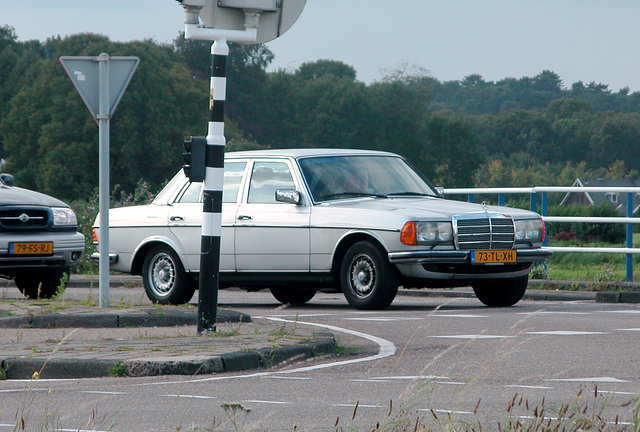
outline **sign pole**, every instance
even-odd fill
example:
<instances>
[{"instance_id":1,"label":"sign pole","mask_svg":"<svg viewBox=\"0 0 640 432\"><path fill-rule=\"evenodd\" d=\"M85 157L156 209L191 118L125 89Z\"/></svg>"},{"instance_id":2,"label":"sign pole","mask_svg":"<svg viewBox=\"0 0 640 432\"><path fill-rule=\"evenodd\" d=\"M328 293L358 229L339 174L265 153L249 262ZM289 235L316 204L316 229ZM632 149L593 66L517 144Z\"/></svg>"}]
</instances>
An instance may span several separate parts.
<instances>
[{"instance_id":1,"label":"sign pole","mask_svg":"<svg viewBox=\"0 0 640 432\"><path fill-rule=\"evenodd\" d=\"M100 234L99 251L100 255L99 262L99 307L109 307L109 219L110 183L109 171L110 163L109 155L110 143L110 135L109 76L110 58L108 54L102 53L97 59L99 67L99 111L97 115L99 130L99 192Z\"/></svg>"},{"instance_id":2,"label":"sign pole","mask_svg":"<svg viewBox=\"0 0 640 432\"><path fill-rule=\"evenodd\" d=\"M109 159L110 119L114 112L139 63L139 57L111 57L105 52L96 57L80 57L64 56L60 57L61 64L99 127L99 221L100 228L99 257L99 307L109 307L109 203L110 199L109 170L110 163Z\"/></svg>"}]
</instances>

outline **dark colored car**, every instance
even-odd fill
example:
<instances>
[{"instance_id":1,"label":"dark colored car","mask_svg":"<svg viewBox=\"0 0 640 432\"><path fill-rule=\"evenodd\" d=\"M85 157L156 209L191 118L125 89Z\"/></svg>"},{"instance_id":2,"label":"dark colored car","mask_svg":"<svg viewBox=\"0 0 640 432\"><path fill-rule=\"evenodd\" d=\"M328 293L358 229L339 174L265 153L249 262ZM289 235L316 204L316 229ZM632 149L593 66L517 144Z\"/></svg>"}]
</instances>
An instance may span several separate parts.
<instances>
[{"instance_id":1,"label":"dark colored car","mask_svg":"<svg viewBox=\"0 0 640 432\"><path fill-rule=\"evenodd\" d=\"M77 231L77 218L72 209L64 202L44 194L14 186L13 177L4 173L0 177L0 277L14 280L17 287L28 298L51 298L68 278L70 268L82 257L84 250L84 236Z\"/></svg>"}]
</instances>

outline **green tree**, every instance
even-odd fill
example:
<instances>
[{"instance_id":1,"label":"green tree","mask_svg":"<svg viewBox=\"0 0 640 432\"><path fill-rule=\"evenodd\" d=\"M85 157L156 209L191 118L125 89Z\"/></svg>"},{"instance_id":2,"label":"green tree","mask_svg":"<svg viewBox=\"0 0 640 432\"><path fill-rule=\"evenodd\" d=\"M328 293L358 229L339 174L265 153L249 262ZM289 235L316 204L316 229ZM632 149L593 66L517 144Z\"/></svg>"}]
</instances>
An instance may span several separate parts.
<instances>
[{"instance_id":1,"label":"green tree","mask_svg":"<svg viewBox=\"0 0 640 432\"><path fill-rule=\"evenodd\" d=\"M133 191L140 179L145 179L154 190L174 174L182 162L182 141L185 136L206 133L208 91L202 82L194 81L186 68L177 59L171 48L148 41L121 43L110 42L105 36L83 34L68 37L52 43L53 60L44 60L35 80L22 88L11 100L8 113L0 123L0 133L4 139L4 156L8 162L7 170L14 174L18 184L69 200L86 197L92 193L97 183L97 128L77 93L57 60L60 55L96 55L104 51L114 56L135 55L141 58L141 63L123 97L111 122L111 178L113 184L120 184L125 190Z\"/></svg>"},{"instance_id":2,"label":"green tree","mask_svg":"<svg viewBox=\"0 0 640 432\"><path fill-rule=\"evenodd\" d=\"M340 61L330 60L318 60L311 62L306 62L301 65L296 72L296 76L304 80L315 80L327 75L331 75L336 79L341 79L356 80L356 72L353 67Z\"/></svg>"}]
</instances>

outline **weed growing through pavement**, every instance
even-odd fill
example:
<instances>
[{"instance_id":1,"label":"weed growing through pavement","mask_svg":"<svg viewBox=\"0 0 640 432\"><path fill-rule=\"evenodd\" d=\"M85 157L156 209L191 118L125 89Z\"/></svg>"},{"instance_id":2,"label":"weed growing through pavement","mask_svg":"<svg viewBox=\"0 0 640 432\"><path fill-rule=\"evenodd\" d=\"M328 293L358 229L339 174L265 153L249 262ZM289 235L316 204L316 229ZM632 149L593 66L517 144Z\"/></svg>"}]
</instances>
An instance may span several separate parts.
<instances>
[{"instance_id":1,"label":"weed growing through pavement","mask_svg":"<svg viewBox=\"0 0 640 432\"><path fill-rule=\"evenodd\" d=\"M246 419L251 410L242 406L242 405L237 403L233 403L229 404L226 403L221 405L221 409L222 408L234 427L236 431L244 430L243 426Z\"/></svg>"},{"instance_id":2,"label":"weed growing through pavement","mask_svg":"<svg viewBox=\"0 0 640 432\"><path fill-rule=\"evenodd\" d=\"M111 377L124 377L128 376L127 368L126 368L125 364L121 361L120 361L109 368L107 374Z\"/></svg>"}]
</instances>

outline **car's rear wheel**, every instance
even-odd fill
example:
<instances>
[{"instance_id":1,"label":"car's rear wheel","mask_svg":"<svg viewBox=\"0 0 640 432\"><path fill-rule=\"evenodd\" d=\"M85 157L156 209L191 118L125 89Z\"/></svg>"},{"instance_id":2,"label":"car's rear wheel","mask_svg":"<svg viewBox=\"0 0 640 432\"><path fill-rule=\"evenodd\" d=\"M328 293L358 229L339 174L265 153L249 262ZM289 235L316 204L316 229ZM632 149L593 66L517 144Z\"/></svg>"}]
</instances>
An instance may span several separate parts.
<instances>
[{"instance_id":1,"label":"car's rear wheel","mask_svg":"<svg viewBox=\"0 0 640 432\"><path fill-rule=\"evenodd\" d=\"M509 307L519 302L524 295L528 284L528 275L519 277L504 279L479 280L472 283L473 290L477 298L485 305L491 307Z\"/></svg>"},{"instance_id":2,"label":"car's rear wheel","mask_svg":"<svg viewBox=\"0 0 640 432\"><path fill-rule=\"evenodd\" d=\"M60 292L64 291L69 278L70 270L66 268L61 268L30 270L15 276L15 283L21 293L27 297L33 299L49 299L55 296Z\"/></svg>"},{"instance_id":3,"label":"car's rear wheel","mask_svg":"<svg viewBox=\"0 0 640 432\"><path fill-rule=\"evenodd\" d=\"M176 253L169 247L165 245L159 245L150 249L145 257L142 272L143 284L148 298L154 303L178 305L188 302L192 297L197 286L196 281L189 275L185 272L184 267Z\"/></svg>"},{"instance_id":4,"label":"car's rear wheel","mask_svg":"<svg viewBox=\"0 0 640 432\"><path fill-rule=\"evenodd\" d=\"M270 290L275 299L284 304L291 304L293 305L306 303L312 299L316 294L316 290L312 288L302 288L280 287L271 287Z\"/></svg>"},{"instance_id":5,"label":"car's rear wheel","mask_svg":"<svg viewBox=\"0 0 640 432\"><path fill-rule=\"evenodd\" d=\"M395 269L389 261L383 249L369 241L360 241L349 248L344 256L341 267L340 276L341 287L346 298L350 305L358 309L369 310L376 310L383 309L390 305L397 293L398 287L398 277Z\"/></svg>"}]
</instances>

